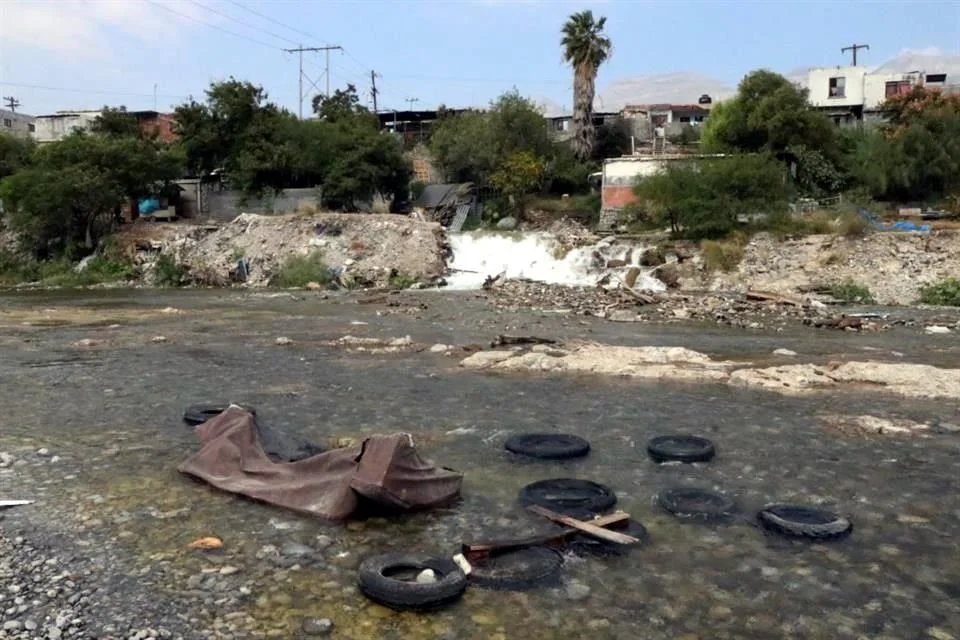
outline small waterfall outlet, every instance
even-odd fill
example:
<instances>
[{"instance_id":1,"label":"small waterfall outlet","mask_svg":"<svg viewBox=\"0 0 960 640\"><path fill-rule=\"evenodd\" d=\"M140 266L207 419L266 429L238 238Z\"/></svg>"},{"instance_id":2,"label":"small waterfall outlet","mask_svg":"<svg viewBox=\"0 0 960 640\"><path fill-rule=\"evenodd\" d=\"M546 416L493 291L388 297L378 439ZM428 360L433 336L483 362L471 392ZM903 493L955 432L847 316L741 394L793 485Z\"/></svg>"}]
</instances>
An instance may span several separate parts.
<instances>
[{"instance_id":1,"label":"small waterfall outlet","mask_svg":"<svg viewBox=\"0 0 960 640\"><path fill-rule=\"evenodd\" d=\"M542 232L516 232L472 231L449 235L453 257L448 266L450 270L446 288L463 290L480 289L487 277L502 274L508 279L524 278L545 283L572 286L596 286L603 277L611 276L610 285L632 281L633 290L654 292L666 290L666 286L652 275L653 269L639 266L640 258L647 247L617 243L611 239L605 239L595 244L566 250L555 235Z\"/></svg>"}]
</instances>

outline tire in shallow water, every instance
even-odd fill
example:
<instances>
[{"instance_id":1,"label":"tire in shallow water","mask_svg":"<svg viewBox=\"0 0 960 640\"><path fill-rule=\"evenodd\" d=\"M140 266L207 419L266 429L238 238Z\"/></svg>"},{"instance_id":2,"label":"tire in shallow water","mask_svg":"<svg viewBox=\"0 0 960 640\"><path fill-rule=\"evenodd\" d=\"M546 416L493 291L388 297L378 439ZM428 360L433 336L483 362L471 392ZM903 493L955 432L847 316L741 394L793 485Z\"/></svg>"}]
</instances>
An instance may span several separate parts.
<instances>
[{"instance_id":1,"label":"tire in shallow water","mask_svg":"<svg viewBox=\"0 0 960 640\"><path fill-rule=\"evenodd\" d=\"M586 456L590 450L590 445L587 440L571 434L520 434L510 437L505 444L505 448L512 453L539 459L568 459Z\"/></svg>"},{"instance_id":2,"label":"tire in shallow water","mask_svg":"<svg viewBox=\"0 0 960 640\"><path fill-rule=\"evenodd\" d=\"M531 547L493 555L473 564L469 580L477 586L489 589L522 591L554 584L561 571L563 560L561 555L552 549L544 547Z\"/></svg>"},{"instance_id":3,"label":"tire in shallow water","mask_svg":"<svg viewBox=\"0 0 960 640\"><path fill-rule=\"evenodd\" d=\"M709 461L716 455L716 449L714 443L708 439L696 436L681 434L675 435L664 435L655 437L648 441L647 450L650 457L657 463L673 461L688 463Z\"/></svg>"},{"instance_id":4,"label":"tire in shallow water","mask_svg":"<svg viewBox=\"0 0 960 640\"><path fill-rule=\"evenodd\" d=\"M723 494L706 490L694 488L676 488L664 490L658 494L657 500L661 507L677 517L708 520L723 519L730 517L735 509L735 502L729 497Z\"/></svg>"},{"instance_id":5,"label":"tire in shallow water","mask_svg":"<svg viewBox=\"0 0 960 640\"><path fill-rule=\"evenodd\" d=\"M398 611L432 611L451 604L461 597L467 585L467 577L452 559L433 557L422 554L388 553L367 558L361 563L358 573L358 588L369 600ZM415 581L416 574L430 568L436 575L436 581L431 583L419 583ZM400 579L399 575L408 573L411 580Z\"/></svg>"},{"instance_id":6,"label":"tire in shallow water","mask_svg":"<svg viewBox=\"0 0 960 640\"><path fill-rule=\"evenodd\" d=\"M624 545L603 540L584 534L577 536L570 541L569 546L570 550L579 555L589 555L602 557L623 556L640 545ZM628 535L639 539L641 545L648 539L648 533L645 527L637 520L629 519L626 527L607 527L608 530Z\"/></svg>"},{"instance_id":7,"label":"tire in shallow water","mask_svg":"<svg viewBox=\"0 0 960 640\"><path fill-rule=\"evenodd\" d=\"M195 426L203 423L217 416L228 408L230 405L194 405L187 408L184 413L183 417L183 421L189 425ZM243 406L244 409L256 415L256 411L253 407Z\"/></svg>"},{"instance_id":8,"label":"tire in shallow water","mask_svg":"<svg viewBox=\"0 0 960 640\"><path fill-rule=\"evenodd\" d=\"M611 509L618 501L612 489L604 485L586 480L566 478L558 478L535 482L522 488L519 494L519 500L523 506L537 505L568 516L583 518L603 513Z\"/></svg>"},{"instance_id":9,"label":"tire in shallow water","mask_svg":"<svg viewBox=\"0 0 960 640\"><path fill-rule=\"evenodd\" d=\"M786 536L804 538L812 540L831 540L840 538L850 534L853 528L852 524L849 520L829 511L800 505L769 505L758 512L757 519L764 528Z\"/></svg>"}]
</instances>

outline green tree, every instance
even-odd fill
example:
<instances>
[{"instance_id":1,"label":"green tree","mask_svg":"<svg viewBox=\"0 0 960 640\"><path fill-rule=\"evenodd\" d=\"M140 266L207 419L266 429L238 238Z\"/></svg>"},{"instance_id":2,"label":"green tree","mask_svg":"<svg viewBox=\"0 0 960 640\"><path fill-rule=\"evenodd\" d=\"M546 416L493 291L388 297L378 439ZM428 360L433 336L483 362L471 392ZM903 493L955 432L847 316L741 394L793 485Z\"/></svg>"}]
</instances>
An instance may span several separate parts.
<instances>
[{"instance_id":1,"label":"green tree","mask_svg":"<svg viewBox=\"0 0 960 640\"><path fill-rule=\"evenodd\" d=\"M934 200L944 196L960 194L960 96L952 96L918 87L908 94L891 99L883 107L889 118L879 129L867 130L848 135L846 140L848 149L848 170L855 183L865 188L874 198L901 202Z\"/></svg>"},{"instance_id":2,"label":"green tree","mask_svg":"<svg viewBox=\"0 0 960 640\"><path fill-rule=\"evenodd\" d=\"M809 107L807 101L807 91L798 87L782 76L767 70L758 70L750 73L740 82L736 96L730 100L714 105L704 127L701 143L705 151L712 152L770 153L790 167L799 189L807 195L817 195L838 189L842 178L839 168L843 161L838 142L836 128L825 115Z\"/></svg>"},{"instance_id":3,"label":"green tree","mask_svg":"<svg viewBox=\"0 0 960 640\"><path fill-rule=\"evenodd\" d=\"M563 26L561 44L565 61L572 65L574 72L574 111L573 115L574 137L573 142L576 155L583 162L591 157L594 144L594 129L592 121L593 103L595 95L595 82L599 67L612 55L612 42L605 34L606 16L595 19L592 11L587 10L571 15Z\"/></svg>"},{"instance_id":4,"label":"green tree","mask_svg":"<svg viewBox=\"0 0 960 640\"><path fill-rule=\"evenodd\" d=\"M518 151L509 156L491 176L490 183L497 189L511 200L520 220L524 217L526 205L529 195L538 191L542 185L544 178L544 162L531 151Z\"/></svg>"},{"instance_id":5,"label":"green tree","mask_svg":"<svg viewBox=\"0 0 960 640\"><path fill-rule=\"evenodd\" d=\"M29 164L33 153L35 149L35 145L32 140L20 138L4 134L0 134L0 179L12 174Z\"/></svg>"},{"instance_id":6,"label":"green tree","mask_svg":"<svg viewBox=\"0 0 960 640\"><path fill-rule=\"evenodd\" d=\"M77 132L38 150L32 164L3 179L0 183L0 196L6 204L11 226L21 234L26 246L37 258L44 259L70 252L74 247L93 248L97 240L112 229L117 222L119 206L124 202L157 193L180 174L179 158L151 140L140 138Z\"/></svg>"},{"instance_id":7,"label":"green tree","mask_svg":"<svg viewBox=\"0 0 960 640\"><path fill-rule=\"evenodd\" d=\"M106 135L133 137L142 137L143 133L135 117L127 111L126 107L112 108L105 105L101 112L94 121L91 127L91 132Z\"/></svg>"},{"instance_id":8,"label":"green tree","mask_svg":"<svg viewBox=\"0 0 960 640\"><path fill-rule=\"evenodd\" d=\"M428 145L437 167L445 174L446 179L457 182L472 182L486 184L495 170L513 154L528 151L541 160L549 159L555 153L555 148L549 137L544 119L535 103L522 97L515 89L503 94L491 103L487 111L469 111L444 117L434 126Z\"/></svg>"},{"instance_id":9,"label":"green tree","mask_svg":"<svg viewBox=\"0 0 960 640\"><path fill-rule=\"evenodd\" d=\"M727 234L738 226L738 216L754 214L780 214L786 209L785 167L769 154L750 154L718 159L669 163L662 172L642 179L635 188L635 192L642 204L650 208L664 223L668 223L675 234L693 238L716 238Z\"/></svg>"},{"instance_id":10,"label":"green tree","mask_svg":"<svg viewBox=\"0 0 960 640\"><path fill-rule=\"evenodd\" d=\"M319 119L329 122L335 122L355 118L366 118L373 126L377 126L376 117L367 108L360 104L360 99L354 84L348 84L345 89L338 89L330 96L316 95L311 102L314 112Z\"/></svg>"}]
</instances>

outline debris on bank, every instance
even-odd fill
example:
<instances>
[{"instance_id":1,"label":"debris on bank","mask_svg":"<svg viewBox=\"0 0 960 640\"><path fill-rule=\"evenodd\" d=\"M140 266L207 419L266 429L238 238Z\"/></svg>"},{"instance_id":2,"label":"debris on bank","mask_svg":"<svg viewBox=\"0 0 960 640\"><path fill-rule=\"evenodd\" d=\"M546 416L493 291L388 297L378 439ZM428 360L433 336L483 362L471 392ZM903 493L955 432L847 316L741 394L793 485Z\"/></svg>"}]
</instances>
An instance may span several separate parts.
<instances>
[{"instance_id":1,"label":"debris on bank","mask_svg":"<svg viewBox=\"0 0 960 640\"><path fill-rule=\"evenodd\" d=\"M329 277L355 285L387 286L393 278L430 283L444 274L449 253L445 232L439 223L416 221L406 216L392 215L323 213L310 215L295 214L281 215L242 214L232 221L222 225L163 225L151 238L138 240L135 259L144 271L155 279L159 261L164 255L176 265L187 268L187 277L196 284L215 286L242 284L253 287L267 286L290 257L314 255L330 270Z\"/></svg>"}]
</instances>

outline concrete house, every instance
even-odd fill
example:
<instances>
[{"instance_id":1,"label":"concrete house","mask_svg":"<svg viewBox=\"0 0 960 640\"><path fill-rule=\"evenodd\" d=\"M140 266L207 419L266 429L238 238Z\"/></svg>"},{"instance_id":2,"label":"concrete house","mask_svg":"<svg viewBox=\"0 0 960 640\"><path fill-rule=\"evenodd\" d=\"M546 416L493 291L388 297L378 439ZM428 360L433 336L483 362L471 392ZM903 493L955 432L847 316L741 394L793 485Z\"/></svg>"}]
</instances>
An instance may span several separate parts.
<instances>
[{"instance_id":1,"label":"concrete house","mask_svg":"<svg viewBox=\"0 0 960 640\"><path fill-rule=\"evenodd\" d=\"M35 127L35 117L9 110L0 109L0 134L5 134L20 138L28 138L33 136Z\"/></svg>"},{"instance_id":2,"label":"concrete house","mask_svg":"<svg viewBox=\"0 0 960 640\"><path fill-rule=\"evenodd\" d=\"M60 140L76 130L88 131L101 114L102 110L95 110L59 111L54 114L39 116L35 119L35 138L39 144L54 142ZM173 129L174 119L173 114L148 110L146 111L129 111L129 115L135 118L144 134L157 135L162 142L171 142L175 140L176 136Z\"/></svg>"},{"instance_id":3,"label":"concrete house","mask_svg":"<svg viewBox=\"0 0 960 640\"><path fill-rule=\"evenodd\" d=\"M865 67L852 66L823 67L808 70L807 85L809 92L808 101L810 105L826 113L837 125L847 125L878 120L882 118L881 107L886 100L894 96L906 94L916 86L923 86L933 89L953 91L958 85L948 83L948 73L930 73L918 70L904 73L888 72L872 72Z\"/></svg>"}]
</instances>

